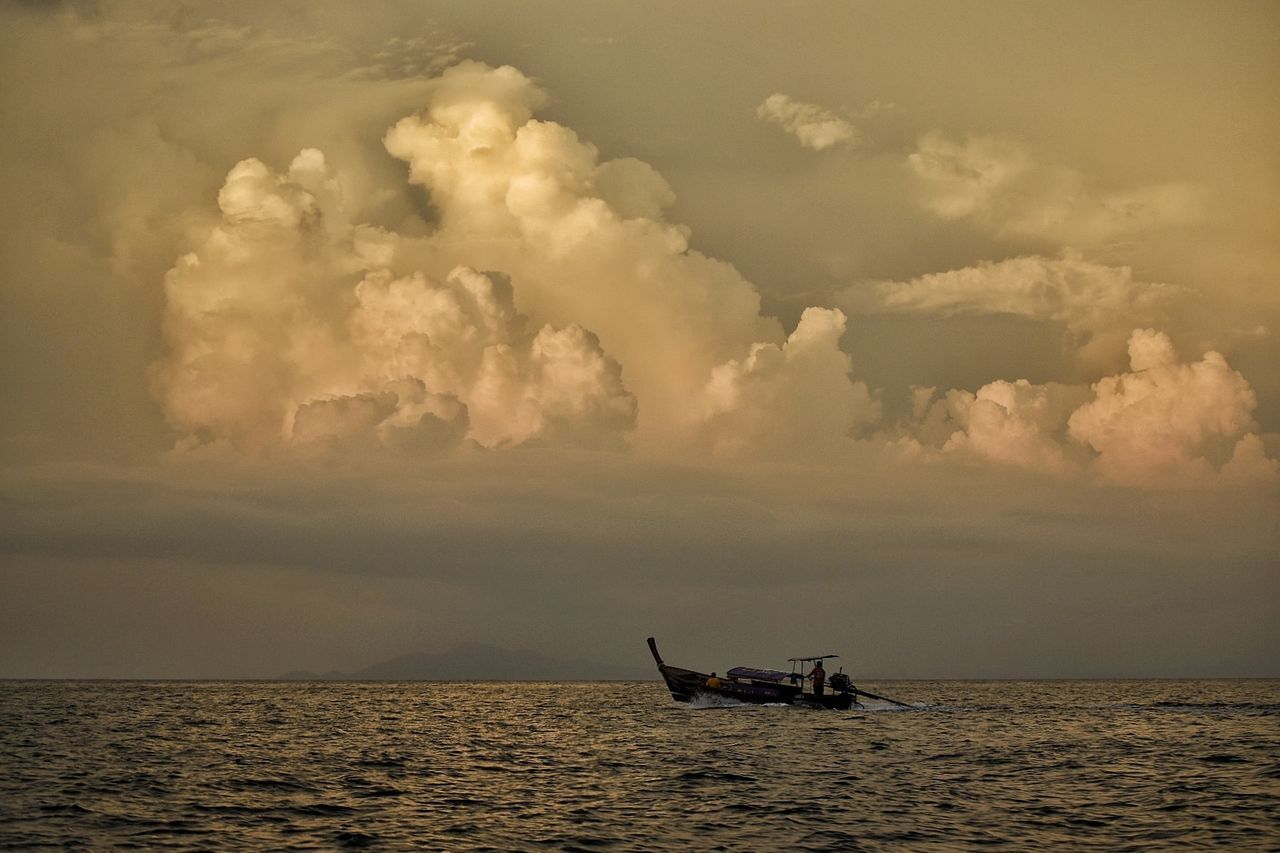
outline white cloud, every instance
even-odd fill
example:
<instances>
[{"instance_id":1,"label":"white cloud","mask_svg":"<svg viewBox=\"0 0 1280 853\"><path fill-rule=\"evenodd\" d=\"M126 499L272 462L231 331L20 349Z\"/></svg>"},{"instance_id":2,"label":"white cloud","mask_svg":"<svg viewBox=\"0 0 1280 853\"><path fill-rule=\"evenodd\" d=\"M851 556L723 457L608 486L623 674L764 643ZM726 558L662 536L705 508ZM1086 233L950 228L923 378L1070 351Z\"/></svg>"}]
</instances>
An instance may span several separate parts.
<instances>
[{"instance_id":1,"label":"white cloud","mask_svg":"<svg viewBox=\"0 0 1280 853\"><path fill-rule=\"evenodd\" d=\"M1280 462L1267 458L1251 414L1257 402L1248 382L1216 352L1208 352L1198 362L1180 363L1168 336L1151 329L1137 329L1129 337L1130 372L1103 378L1091 387L999 381L984 386L975 393L955 389L935 399L934 389L919 389L904 447L919 449L931 447L943 453L961 453L1014 466L1062 474L1093 472L1108 481L1143 487L1276 482L1280 475Z\"/></svg>"},{"instance_id":2,"label":"white cloud","mask_svg":"<svg viewBox=\"0 0 1280 853\"><path fill-rule=\"evenodd\" d=\"M782 346L766 343L754 343L745 359L727 361L713 370L704 394L703 415L713 453L731 455L747 449L765 447L772 454L795 454L828 445L879 419L880 409L864 384L850 380L851 362L837 344L847 325L844 313L834 309L807 308L795 330Z\"/></svg>"},{"instance_id":3,"label":"white cloud","mask_svg":"<svg viewBox=\"0 0 1280 853\"><path fill-rule=\"evenodd\" d=\"M172 352L156 366L157 387L172 425L201 441L226 440L244 449L266 449L284 444L379 444L420 448L468 437L488 446L531 441L614 445L635 425L636 401L622 384L620 367L604 353L594 335L575 325L526 333L526 318L515 310L513 288L504 277L459 266L440 282L418 272L399 278L381 265L395 236L343 221L341 189L318 150L303 151L283 175L256 160L244 161L231 170L218 198L223 219L201 248L180 261L167 278L166 336Z\"/></svg>"},{"instance_id":4,"label":"white cloud","mask_svg":"<svg viewBox=\"0 0 1280 853\"><path fill-rule=\"evenodd\" d=\"M850 358L838 348L846 317L838 310L809 308L789 338L759 312L759 294L731 267L688 250L685 230L662 217L673 196L658 172L634 159L600 162L597 151L566 127L532 117L546 95L518 71L464 62L433 82L424 112L399 121L386 135L387 150L410 163L410 179L428 190L438 221L424 237L353 223L350 211L365 209L316 150L304 150L281 175L254 159L233 167L217 198L222 218L202 246L167 275L165 333L172 352L155 367L155 382L171 423L193 443L225 441L239 448L392 446L427 451L469 439L488 447L534 442L614 448L633 432L662 453L691 445L725 455L825 452L878 422L880 407L866 386L852 380ZM1128 342L1133 373L1109 377L1092 388L997 381L971 391L920 394L908 441L946 453L1064 474L1090 467L1112 480L1147 483L1227 470L1238 480L1269 464L1252 437L1253 391L1215 352L1193 365L1177 365L1167 337L1146 331ZM1100 338L1160 316L1169 288L1135 281L1129 268L1101 266L1069 251L1056 259L1028 257L880 285L881 310L953 314L1006 313L1059 322L1075 333ZM1004 171L984 171L997 189Z\"/></svg>"},{"instance_id":5,"label":"white cloud","mask_svg":"<svg viewBox=\"0 0 1280 853\"><path fill-rule=\"evenodd\" d=\"M784 94L778 93L769 96L756 108L756 116L762 120L778 125L797 138L801 145L817 150L823 150L839 144L852 144L857 141L858 133L851 123L816 105L794 100Z\"/></svg>"},{"instance_id":6,"label":"white cloud","mask_svg":"<svg viewBox=\"0 0 1280 853\"><path fill-rule=\"evenodd\" d=\"M1259 477L1276 471L1277 462L1257 459L1252 416L1257 401L1249 383L1216 352L1208 352L1197 362L1181 364L1167 336L1152 329L1137 329L1130 339L1131 372L1102 379L1092 387L1096 398L1073 412L1068 423L1071 438L1089 445L1098 455L1095 465L1107 478L1131 484L1161 480L1203 478L1233 459L1241 451L1234 474L1243 475L1242 466L1253 465Z\"/></svg>"},{"instance_id":7,"label":"white cloud","mask_svg":"<svg viewBox=\"0 0 1280 853\"><path fill-rule=\"evenodd\" d=\"M782 434L841 441L876 410L865 387L849 381L849 359L838 346L844 315L814 308L784 344L777 321L760 316L758 292L731 267L688 249L685 230L662 219L674 195L656 170L631 158L600 163L596 150L566 127L532 118L547 96L517 70L463 62L433 82L424 111L395 123L385 138L388 151L410 163L410 180L427 188L436 213L435 229L416 237L353 222L352 213L366 208L316 150L304 150L282 175L254 159L233 167L218 197L221 220L204 244L168 273L165 329L171 352L155 369L156 383L171 424L197 442L226 440L236 447L262 449L285 444L426 446L464 436L489 447L530 442L612 447L636 427L657 447L703 443L710 428L733 433L710 443L744 449L775 443ZM739 402L706 418L690 417L702 405L709 378L737 368ZM772 352L786 366L775 370L767 364Z\"/></svg>"},{"instance_id":8,"label":"white cloud","mask_svg":"<svg viewBox=\"0 0 1280 853\"><path fill-rule=\"evenodd\" d=\"M653 168L630 158L601 162L596 149L565 126L532 118L546 95L517 70L464 63L444 73L434 84L425 111L401 120L385 135L388 151L409 163L411 181L426 188L437 215L436 229L424 239L399 241L393 266L443 271L460 264L507 272L518 287L520 308L537 322L576 323L595 332L606 350L623 366L627 385L640 401L638 439L664 446L687 426L689 409L714 366L738 355L753 341L782 342L778 321L761 316L759 292L731 266L689 248L687 229L666 221L663 212L674 198L669 186Z\"/></svg>"},{"instance_id":9,"label":"white cloud","mask_svg":"<svg viewBox=\"0 0 1280 853\"><path fill-rule=\"evenodd\" d=\"M1187 290L1170 285L1137 280L1128 266L1110 266L1086 260L1079 251L1067 250L1057 257L1027 256L924 275L907 281L875 283L878 300L870 305L864 298L861 310L870 313L882 312L966 316L1002 314L1060 323L1078 337L1085 339L1100 335L1116 338L1119 345L1136 325L1164 323L1174 302L1188 294ZM851 303L859 292L851 288L844 297Z\"/></svg>"},{"instance_id":10,"label":"white cloud","mask_svg":"<svg viewBox=\"0 0 1280 853\"><path fill-rule=\"evenodd\" d=\"M1053 383L1038 386L1024 379L1013 382L998 380L983 386L976 392L953 390L934 400L934 389L920 389L917 393L915 439L946 452L962 452L995 462L1061 473L1068 472L1071 466L1070 450L1062 445L1068 418L1075 407L1088 398L1087 388Z\"/></svg>"}]
</instances>

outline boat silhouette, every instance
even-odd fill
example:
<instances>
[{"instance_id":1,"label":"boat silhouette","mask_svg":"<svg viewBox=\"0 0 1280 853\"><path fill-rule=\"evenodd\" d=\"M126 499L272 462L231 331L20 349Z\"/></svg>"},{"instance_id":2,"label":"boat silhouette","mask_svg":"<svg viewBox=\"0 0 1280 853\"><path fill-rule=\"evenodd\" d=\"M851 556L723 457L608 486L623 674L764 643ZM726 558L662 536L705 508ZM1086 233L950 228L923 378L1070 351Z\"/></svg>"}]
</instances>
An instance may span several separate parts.
<instances>
[{"instance_id":1,"label":"boat silhouette","mask_svg":"<svg viewBox=\"0 0 1280 853\"><path fill-rule=\"evenodd\" d=\"M688 703L704 699L733 701L752 704L787 704L846 711L855 704L857 695L870 695L858 690L847 675L840 671L824 678L812 678L804 672L807 664L818 664L839 656L834 654L790 658L791 672L735 666L720 677L715 673L703 673L666 664L659 654L654 637L649 637L647 643L674 701Z\"/></svg>"}]
</instances>

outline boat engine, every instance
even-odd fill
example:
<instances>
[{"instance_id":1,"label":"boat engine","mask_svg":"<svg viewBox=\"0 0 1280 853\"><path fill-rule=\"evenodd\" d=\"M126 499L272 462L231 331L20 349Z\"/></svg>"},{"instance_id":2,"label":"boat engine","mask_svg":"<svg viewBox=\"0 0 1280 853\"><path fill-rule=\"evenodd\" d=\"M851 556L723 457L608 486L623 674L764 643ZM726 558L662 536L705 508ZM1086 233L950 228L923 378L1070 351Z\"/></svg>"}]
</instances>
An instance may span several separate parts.
<instances>
[{"instance_id":1,"label":"boat engine","mask_svg":"<svg viewBox=\"0 0 1280 853\"><path fill-rule=\"evenodd\" d=\"M853 686L849 675L839 672L829 676L828 681L834 691L839 692L850 692Z\"/></svg>"}]
</instances>

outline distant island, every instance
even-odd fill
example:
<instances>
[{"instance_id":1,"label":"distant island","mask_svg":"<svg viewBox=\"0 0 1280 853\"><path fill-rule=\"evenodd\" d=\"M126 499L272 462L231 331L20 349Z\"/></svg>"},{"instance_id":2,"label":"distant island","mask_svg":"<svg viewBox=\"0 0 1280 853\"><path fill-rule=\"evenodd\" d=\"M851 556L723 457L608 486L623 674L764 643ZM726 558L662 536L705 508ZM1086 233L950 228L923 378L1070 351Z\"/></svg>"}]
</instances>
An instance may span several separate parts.
<instances>
[{"instance_id":1,"label":"distant island","mask_svg":"<svg viewBox=\"0 0 1280 853\"><path fill-rule=\"evenodd\" d=\"M653 669L638 662L633 666L622 666L582 660L562 660L536 652L511 650L478 643L460 644L441 653L410 653L377 663L352 672L329 671L321 673L305 670L290 671L279 676L280 680L318 681L325 680L434 680L552 681L565 680L651 680L657 677Z\"/></svg>"}]
</instances>

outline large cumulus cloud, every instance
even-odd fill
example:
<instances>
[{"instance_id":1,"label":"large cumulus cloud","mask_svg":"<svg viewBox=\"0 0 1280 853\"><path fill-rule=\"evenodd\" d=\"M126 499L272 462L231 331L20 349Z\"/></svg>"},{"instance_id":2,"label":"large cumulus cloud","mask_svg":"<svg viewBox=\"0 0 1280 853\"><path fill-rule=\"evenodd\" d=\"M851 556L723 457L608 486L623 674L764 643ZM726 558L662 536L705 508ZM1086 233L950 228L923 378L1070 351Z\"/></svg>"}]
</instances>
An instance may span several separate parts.
<instances>
[{"instance_id":1,"label":"large cumulus cloud","mask_svg":"<svg viewBox=\"0 0 1280 853\"><path fill-rule=\"evenodd\" d=\"M368 204L317 149L303 150L282 174L253 158L233 167L218 194L219 220L199 249L181 259L166 278L165 336L171 351L154 366L153 379L169 420L189 445L223 442L242 449L396 447L419 453L468 440L486 447L532 443L621 448L633 435L647 451L710 450L715 456L822 454L866 438L880 422L878 395L852 377L854 365L840 346L847 319L838 309L808 308L789 337L760 310L760 294L733 267L689 249L688 230L664 218L674 194L656 170L634 159L607 160L566 126L534 118L548 95L517 69L467 62L450 68L429 85L425 109L394 124L385 135L386 150L407 163L410 182L424 189L432 211L420 230L396 231L355 221ZM1063 474L1091 470L1110 480L1146 484L1271 476L1251 414L1256 404L1250 385L1214 351L1191 365L1178 364L1167 335L1141 329L1128 339L1131 370L1088 386L997 380L974 390L918 391L913 419L893 434L910 447ZM1067 250L1056 258L1032 256L878 285L875 310L949 315L1003 313L1057 322L1093 345L1164 317L1172 288L1140 282L1128 268L1102 265ZM986 152L975 172L994 191L1018 171L994 153Z\"/></svg>"},{"instance_id":2,"label":"large cumulus cloud","mask_svg":"<svg viewBox=\"0 0 1280 853\"><path fill-rule=\"evenodd\" d=\"M444 72L430 88L426 109L395 124L385 136L387 151L409 163L409 180L426 188L434 216L423 236L353 222L349 211L367 208L316 149L304 150L281 175L254 158L232 168L217 198L222 218L200 249L182 258L167 276L165 330L171 353L155 367L155 382L171 424L196 443L222 440L256 450L279 444L368 443L415 446L465 437L489 447L533 441L616 447L641 419L643 436L699 443L710 425L732 432L734 446L753 445L799 430L841 439L873 410L866 388L851 381L849 359L838 347L844 316L817 310L784 342L778 321L761 316L758 292L730 266L688 249L687 230L663 219L673 193L655 170L632 158L601 162L596 149L565 126L532 118L547 95L518 70L465 62ZM751 389L726 402L726 375L745 366ZM801 426L767 430L745 426L743 420ZM773 352L788 365L780 374L764 363Z\"/></svg>"},{"instance_id":3,"label":"large cumulus cloud","mask_svg":"<svg viewBox=\"0 0 1280 853\"><path fill-rule=\"evenodd\" d=\"M386 135L387 150L409 163L411 181L426 188L437 218L429 238L400 245L397 263L444 270L460 263L507 272L517 284L518 304L534 318L561 323L576 322L594 331L625 368L628 385L641 401L640 426L647 436L669 436L687 421L687 413L714 365L741 356L754 341L782 342L779 322L761 315L759 293L730 265L689 249L687 228L666 221L663 212L674 197L668 185L653 168L629 158L601 162L597 149L565 126L531 117L546 95L518 70L464 62L444 73L433 86L426 110L398 122Z\"/></svg>"},{"instance_id":4,"label":"large cumulus cloud","mask_svg":"<svg viewBox=\"0 0 1280 853\"><path fill-rule=\"evenodd\" d=\"M1139 483L1155 478L1201 478L1226 465L1232 477L1274 476L1280 465L1258 455L1260 441L1252 417L1257 400L1248 382L1217 352L1208 352L1197 362L1180 364L1169 337L1152 329L1136 329L1129 342L1131 372L1102 379L1092 387L1096 398L1073 412L1067 425L1072 438L1090 446L1098 454L1095 464L1109 479Z\"/></svg>"},{"instance_id":5,"label":"large cumulus cloud","mask_svg":"<svg viewBox=\"0 0 1280 853\"><path fill-rule=\"evenodd\" d=\"M1129 338L1130 370L1084 386L997 380L973 392L955 389L939 396L934 389L919 389L908 435L899 442L911 449L931 448L943 454L956 453L1009 465L1061 474L1091 473L1103 479L1127 485L1158 487L1236 483L1275 483L1280 475L1280 463L1266 457L1252 414L1257 402L1249 383L1217 352L1207 352L1197 362L1181 363L1168 336L1152 329L1136 329Z\"/></svg>"},{"instance_id":6,"label":"large cumulus cloud","mask_svg":"<svg viewBox=\"0 0 1280 853\"><path fill-rule=\"evenodd\" d=\"M397 278L385 265L394 235L344 220L342 188L317 150L306 150L280 175L257 160L245 160L231 170L218 198L222 219L199 250L182 258L166 278L165 331L171 353L155 367L155 381L171 423L192 442L226 441L239 448L259 450L282 444L359 443L422 447L471 438L487 446L533 441L614 444L634 426L636 402L623 383L620 369L590 332L573 324L527 331L527 319L516 310L507 277L459 266L440 281L419 272Z\"/></svg>"},{"instance_id":7,"label":"large cumulus cloud","mask_svg":"<svg viewBox=\"0 0 1280 853\"><path fill-rule=\"evenodd\" d=\"M808 308L803 314L797 327L782 346L757 342L743 360L732 360L715 368L706 387L703 417L712 450L719 455L732 455L748 449L767 448L771 454L785 455L825 448L848 437L853 430L878 421L881 409L864 384L850 382L851 359L839 350L838 341L847 326L844 314L834 309Z\"/></svg>"}]
</instances>

